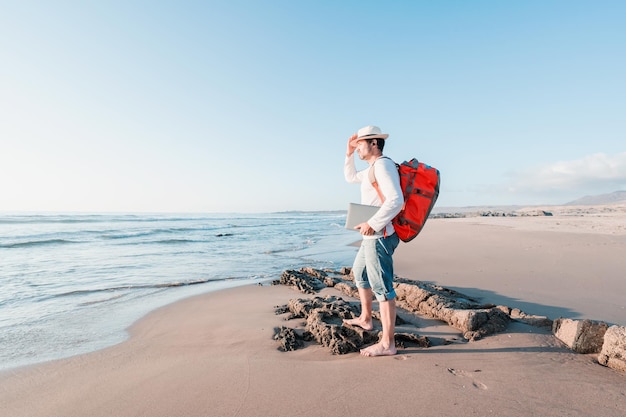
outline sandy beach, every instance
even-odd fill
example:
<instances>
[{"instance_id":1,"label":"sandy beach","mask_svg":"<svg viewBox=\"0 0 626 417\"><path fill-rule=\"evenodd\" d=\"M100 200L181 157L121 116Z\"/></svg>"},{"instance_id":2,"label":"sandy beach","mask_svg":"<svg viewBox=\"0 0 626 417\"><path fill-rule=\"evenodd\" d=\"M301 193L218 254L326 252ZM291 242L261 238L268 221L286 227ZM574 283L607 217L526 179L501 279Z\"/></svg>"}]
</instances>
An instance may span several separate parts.
<instances>
[{"instance_id":1,"label":"sandy beach","mask_svg":"<svg viewBox=\"0 0 626 417\"><path fill-rule=\"evenodd\" d=\"M130 416L467 416L623 416L626 409L626 374L597 364L595 354L577 354L566 348L549 330L512 322L505 331L470 342L463 341L459 331L440 321L418 317L422 336L459 340L455 343L400 349L394 357L365 358L356 353L332 356L327 349L312 342L293 352L280 352L273 336L276 326L296 326L275 313L275 307L306 295L281 285L252 285L190 298L154 311L131 327L129 340L113 347L85 355L9 371L0 375L0 414L13 417ZM394 258L398 277L434 283L492 303L520 309L530 314L605 321L611 324L626 325L626 258L626 205L552 209L553 216L482 217L430 220L422 234L411 243L400 245ZM343 296L334 288L325 288L319 294Z\"/></svg>"}]
</instances>

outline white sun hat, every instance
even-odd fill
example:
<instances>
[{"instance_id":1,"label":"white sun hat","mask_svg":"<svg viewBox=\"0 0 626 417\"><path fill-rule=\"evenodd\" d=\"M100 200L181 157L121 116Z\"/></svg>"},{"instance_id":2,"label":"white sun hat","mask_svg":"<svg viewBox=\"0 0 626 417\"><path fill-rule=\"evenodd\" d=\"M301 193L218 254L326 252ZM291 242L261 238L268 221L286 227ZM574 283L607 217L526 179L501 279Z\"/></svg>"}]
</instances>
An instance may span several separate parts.
<instances>
[{"instance_id":1,"label":"white sun hat","mask_svg":"<svg viewBox=\"0 0 626 417\"><path fill-rule=\"evenodd\" d=\"M356 143L360 140L370 139L374 139L379 138L384 140L388 138L389 134L383 134L380 128L376 126L365 126L357 131L357 138L353 139L352 144L356 146Z\"/></svg>"}]
</instances>

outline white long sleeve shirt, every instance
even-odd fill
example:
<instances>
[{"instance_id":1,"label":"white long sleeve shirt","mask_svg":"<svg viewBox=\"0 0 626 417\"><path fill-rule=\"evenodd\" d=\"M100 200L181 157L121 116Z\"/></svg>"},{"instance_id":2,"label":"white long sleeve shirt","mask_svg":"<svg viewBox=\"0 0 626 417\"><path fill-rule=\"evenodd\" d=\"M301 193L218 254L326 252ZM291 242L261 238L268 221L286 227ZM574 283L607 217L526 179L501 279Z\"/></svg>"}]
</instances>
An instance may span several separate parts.
<instances>
[{"instance_id":1,"label":"white long sleeve shirt","mask_svg":"<svg viewBox=\"0 0 626 417\"><path fill-rule=\"evenodd\" d=\"M357 172L353 156L345 158L344 171L344 175L347 182L352 183L360 183L361 191L361 204L379 206L380 208L374 216L370 218L367 222L377 233L373 236L363 236L364 239L375 239L380 237L384 229L388 237L395 232L391 220L400 212L404 203L398 172L394 162L390 159L385 157L379 157L374 163L375 178L379 188L385 199L384 204L380 199L376 190L370 182L369 177L370 166L363 170Z\"/></svg>"}]
</instances>

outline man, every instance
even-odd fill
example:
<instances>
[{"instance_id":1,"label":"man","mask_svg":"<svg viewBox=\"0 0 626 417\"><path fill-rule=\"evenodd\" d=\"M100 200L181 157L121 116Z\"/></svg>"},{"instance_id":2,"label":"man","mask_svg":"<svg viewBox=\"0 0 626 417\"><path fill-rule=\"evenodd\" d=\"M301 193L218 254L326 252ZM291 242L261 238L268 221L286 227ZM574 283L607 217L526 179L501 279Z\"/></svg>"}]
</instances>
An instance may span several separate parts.
<instances>
[{"instance_id":1,"label":"man","mask_svg":"<svg viewBox=\"0 0 626 417\"><path fill-rule=\"evenodd\" d=\"M379 303L383 337L377 344L361 349L361 356L382 356L395 355L397 351L395 346L396 294L393 288L393 264L392 255L399 242L391 221L400 211L404 202L400 185L399 175L394 162L382 153L388 134L383 134L377 126L367 126L362 128L348 140L344 171L346 181L361 184L361 204L372 205L380 207L374 216L367 221L356 226L362 236L362 242L353 265L353 272L361 304L361 316L343 322L347 324L357 326L367 330L373 330L372 311L372 294ZM353 156L355 149L360 158L369 164L368 168L357 172ZM382 201L372 183L374 179L370 177L370 169L374 169L374 177L384 201Z\"/></svg>"}]
</instances>

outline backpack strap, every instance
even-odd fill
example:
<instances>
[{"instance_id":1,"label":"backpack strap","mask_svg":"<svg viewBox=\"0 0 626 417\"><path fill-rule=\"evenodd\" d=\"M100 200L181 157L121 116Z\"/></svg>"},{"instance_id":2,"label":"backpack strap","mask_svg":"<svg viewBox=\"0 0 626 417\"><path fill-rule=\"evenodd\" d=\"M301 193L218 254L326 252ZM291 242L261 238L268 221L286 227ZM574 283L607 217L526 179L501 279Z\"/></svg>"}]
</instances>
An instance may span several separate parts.
<instances>
[{"instance_id":1,"label":"backpack strap","mask_svg":"<svg viewBox=\"0 0 626 417\"><path fill-rule=\"evenodd\" d=\"M381 203L385 203L385 198L380 189L375 177L375 162L382 158L389 158L385 156L382 156L376 160L369 169L368 176L370 182L375 189L381 201ZM386 228L385 226L383 235L386 239L387 235Z\"/></svg>"},{"instance_id":2,"label":"backpack strap","mask_svg":"<svg viewBox=\"0 0 626 417\"><path fill-rule=\"evenodd\" d=\"M376 160L369 169L368 176L370 182L376 191L380 200L381 200L381 204L385 202L385 198L380 189L375 177L375 162L382 158L389 158L385 156L382 156Z\"/></svg>"}]
</instances>

